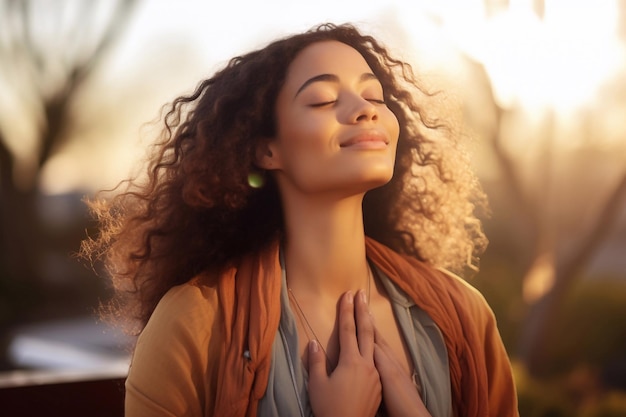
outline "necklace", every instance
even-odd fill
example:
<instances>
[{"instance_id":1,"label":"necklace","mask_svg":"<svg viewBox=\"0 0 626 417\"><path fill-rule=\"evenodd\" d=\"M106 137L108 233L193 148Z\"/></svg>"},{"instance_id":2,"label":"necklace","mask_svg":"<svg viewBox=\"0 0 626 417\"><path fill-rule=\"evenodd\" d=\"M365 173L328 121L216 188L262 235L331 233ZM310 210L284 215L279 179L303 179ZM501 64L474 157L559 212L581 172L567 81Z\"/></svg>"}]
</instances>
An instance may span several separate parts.
<instances>
[{"instance_id":1,"label":"necklace","mask_svg":"<svg viewBox=\"0 0 626 417\"><path fill-rule=\"evenodd\" d=\"M311 341L311 337L308 331L309 331L318 345L322 350L325 356L328 367L331 367L330 360L324 347L321 343L315 332L313 328L306 317L292 289L288 285L287 287L291 299L292 299L298 311L298 317L303 328L308 329L307 334L307 338ZM370 305L371 289L371 282L373 278L372 271L370 267L368 267L367 288L367 302L368 306Z\"/></svg>"}]
</instances>

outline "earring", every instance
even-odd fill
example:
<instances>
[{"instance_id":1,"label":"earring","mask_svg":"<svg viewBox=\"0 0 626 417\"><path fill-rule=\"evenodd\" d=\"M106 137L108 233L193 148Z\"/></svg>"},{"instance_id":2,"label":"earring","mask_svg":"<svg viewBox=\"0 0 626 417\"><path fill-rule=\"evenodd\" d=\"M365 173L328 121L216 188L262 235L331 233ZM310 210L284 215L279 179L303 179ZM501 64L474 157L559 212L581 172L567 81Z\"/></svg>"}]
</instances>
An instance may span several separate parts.
<instances>
[{"instance_id":1,"label":"earring","mask_svg":"<svg viewBox=\"0 0 626 417\"><path fill-rule=\"evenodd\" d=\"M247 181L248 179L248 185L253 188L258 189L262 188L265 184L265 171L261 171L254 169L248 174Z\"/></svg>"}]
</instances>

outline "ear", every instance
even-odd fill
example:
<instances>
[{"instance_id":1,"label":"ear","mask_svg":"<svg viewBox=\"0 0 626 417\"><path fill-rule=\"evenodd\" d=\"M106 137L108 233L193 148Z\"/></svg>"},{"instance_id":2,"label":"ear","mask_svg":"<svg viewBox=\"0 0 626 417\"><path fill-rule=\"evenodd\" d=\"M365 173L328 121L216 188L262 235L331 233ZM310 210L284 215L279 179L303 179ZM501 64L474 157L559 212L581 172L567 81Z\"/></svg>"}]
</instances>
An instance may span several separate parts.
<instances>
[{"instance_id":1,"label":"ear","mask_svg":"<svg viewBox=\"0 0 626 417\"><path fill-rule=\"evenodd\" d=\"M258 144L255 151L255 162L258 167L267 170L275 170L280 168L280 160L279 155L278 148L274 140L269 138L261 139Z\"/></svg>"}]
</instances>

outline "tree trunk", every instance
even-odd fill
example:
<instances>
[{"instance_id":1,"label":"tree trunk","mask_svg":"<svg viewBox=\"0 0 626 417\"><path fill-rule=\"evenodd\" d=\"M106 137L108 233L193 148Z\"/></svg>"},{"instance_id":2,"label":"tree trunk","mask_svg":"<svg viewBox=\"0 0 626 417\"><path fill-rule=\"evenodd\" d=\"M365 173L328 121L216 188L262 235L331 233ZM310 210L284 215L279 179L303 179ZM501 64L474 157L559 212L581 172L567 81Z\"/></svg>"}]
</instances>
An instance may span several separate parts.
<instances>
[{"instance_id":1,"label":"tree trunk","mask_svg":"<svg viewBox=\"0 0 626 417\"><path fill-rule=\"evenodd\" d=\"M37 195L34 189L20 190L12 179L13 171L12 156L0 137L0 289L0 328L7 326L9 322L14 322L23 316L24 311L38 300L37 282L39 261L41 247L40 243L41 225L36 211Z\"/></svg>"},{"instance_id":2,"label":"tree trunk","mask_svg":"<svg viewBox=\"0 0 626 417\"><path fill-rule=\"evenodd\" d=\"M557 330L558 322L558 314L569 291L579 278L592 257L611 230L623 208L626 195L626 175L624 175L608 198L589 233L581 238L579 247L570 253L570 256L560 261L556 257L552 257L553 261L552 266L554 272L552 288L545 295L532 305L523 327L520 348L520 355L530 373L537 376L541 376L549 372L551 360L549 346ZM525 279L532 279L532 274L537 273L537 269L531 269Z\"/></svg>"}]
</instances>

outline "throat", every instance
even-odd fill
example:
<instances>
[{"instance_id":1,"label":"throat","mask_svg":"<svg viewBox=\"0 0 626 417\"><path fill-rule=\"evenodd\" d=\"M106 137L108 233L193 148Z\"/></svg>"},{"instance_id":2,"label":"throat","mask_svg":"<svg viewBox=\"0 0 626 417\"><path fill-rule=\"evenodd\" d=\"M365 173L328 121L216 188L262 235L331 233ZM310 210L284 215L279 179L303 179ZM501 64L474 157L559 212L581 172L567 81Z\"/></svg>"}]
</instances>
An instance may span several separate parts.
<instances>
[{"instance_id":1,"label":"throat","mask_svg":"<svg viewBox=\"0 0 626 417\"><path fill-rule=\"evenodd\" d=\"M338 306L342 295L335 299L318 297L306 293L298 295L289 285L289 280L287 280L287 288L291 310L296 320L301 357L306 368L308 371L308 346L311 341L316 341L322 350L326 358L327 369L330 373L336 366L340 351L338 332ZM372 285L374 278L372 271L368 266L366 279L363 283L363 288L369 306L371 297ZM356 290L352 293L356 296Z\"/></svg>"}]
</instances>

